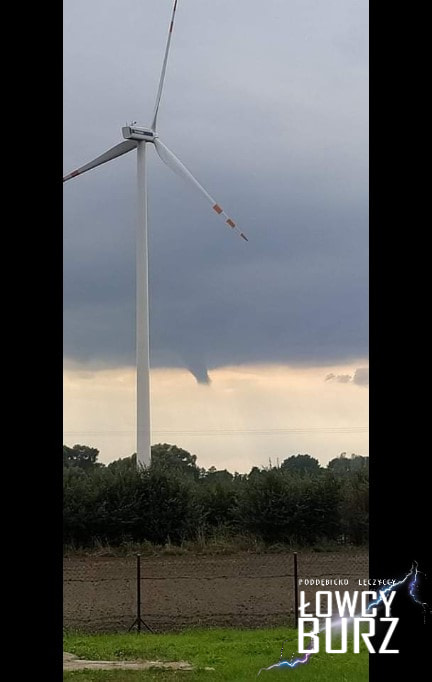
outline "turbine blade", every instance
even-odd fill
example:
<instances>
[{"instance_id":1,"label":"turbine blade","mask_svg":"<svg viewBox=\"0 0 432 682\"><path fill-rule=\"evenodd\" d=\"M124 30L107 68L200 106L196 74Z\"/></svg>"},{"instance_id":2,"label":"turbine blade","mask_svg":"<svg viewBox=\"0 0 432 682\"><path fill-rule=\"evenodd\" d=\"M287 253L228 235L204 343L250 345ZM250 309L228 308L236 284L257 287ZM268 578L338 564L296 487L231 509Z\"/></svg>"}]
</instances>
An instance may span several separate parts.
<instances>
[{"instance_id":1,"label":"turbine blade","mask_svg":"<svg viewBox=\"0 0 432 682\"><path fill-rule=\"evenodd\" d=\"M177 157L161 142L159 138L155 138L154 144L161 159L169 168L183 179L193 185L207 200L211 205L214 211L218 214L222 215L225 219L226 224L231 228L236 230L241 238L248 242L248 238L239 229L234 222L225 212L209 193L203 187Z\"/></svg>"},{"instance_id":2,"label":"turbine blade","mask_svg":"<svg viewBox=\"0 0 432 682\"><path fill-rule=\"evenodd\" d=\"M170 47L173 29L176 10L177 8L178 0L174 0L174 2L168 36L165 52L163 64L161 73L159 85L156 98L155 106L151 128L155 131L156 127L157 118L163 87L165 77L166 69Z\"/></svg>"},{"instance_id":3,"label":"turbine blade","mask_svg":"<svg viewBox=\"0 0 432 682\"><path fill-rule=\"evenodd\" d=\"M63 177L63 182L83 173L100 165L107 162L132 150L137 147L137 142L133 140L126 140L115 146L85 165Z\"/></svg>"}]
</instances>

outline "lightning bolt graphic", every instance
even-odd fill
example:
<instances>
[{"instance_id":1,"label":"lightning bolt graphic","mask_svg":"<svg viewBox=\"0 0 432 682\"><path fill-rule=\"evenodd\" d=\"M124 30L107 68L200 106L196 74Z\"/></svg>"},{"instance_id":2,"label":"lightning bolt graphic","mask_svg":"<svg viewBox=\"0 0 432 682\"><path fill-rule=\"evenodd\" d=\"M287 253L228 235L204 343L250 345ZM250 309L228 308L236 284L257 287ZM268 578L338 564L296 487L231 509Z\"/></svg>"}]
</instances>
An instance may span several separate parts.
<instances>
[{"instance_id":1,"label":"lightning bolt graphic","mask_svg":"<svg viewBox=\"0 0 432 682\"><path fill-rule=\"evenodd\" d=\"M421 602L417 597L415 592L417 588L417 578L419 574L424 574L418 570L418 562L414 560L410 572L400 581L391 585L383 590L378 591L380 595L385 595L391 590L409 581L409 594L415 603L422 607L424 618L424 624L426 624L426 614L432 612L426 602ZM382 602L382 596L381 596L375 601L370 603L366 610L378 605ZM411 576L411 580L409 580Z\"/></svg>"},{"instance_id":2,"label":"lightning bolt graphic","mask_svg":"<svg viewBox=\"0 0 432 682\"><path fill-rule=\"evenodd\" d=\"M424 620L424 624L426 624L426 619L427 613L432 613L432 611L429 606L426 602L422 602L416 597L415 591L417 588L417 576L420 572L417 567L418 563L414 560L411 571L411 575L414 571L414 575L409 587L409 593L412 598L416 603L422 607L423 611Z\"/></svg>"},{"instance_id":3,"label":"lightning bolt graphic","mask_svg":"<svg viewBox=\"0 0 432 682\"><path fill-rule=\"evenodd\" d=\"M422 607L424 614L424 623L426 623L426 614L432 612L427 603L421 602L417 597L415 591L417 588L417 575L422 572L418 570L418 562L414 560L411 569L404 578L384 589L379 591L380 596L374 601L369 603L366 609L367 612L373 607L378 605L383 602L383 597L390 591L409 581L409 593L414 602ZM259 670L257 677L261 672L283 667L294 668L298 665L304 664L308 662L313 652L308 652L301 658L297 658L289 660L282 660L284 644L289 640L285 639L282 645L280 659L278 662ZM325 625L319 629L318 634L323 633ZM307 648L312 647L312 639L311 641ZM341 620L338 620L335 625L339 624ZM352 621L354 617L347 619Z\"/></svg>"}]
</instances>

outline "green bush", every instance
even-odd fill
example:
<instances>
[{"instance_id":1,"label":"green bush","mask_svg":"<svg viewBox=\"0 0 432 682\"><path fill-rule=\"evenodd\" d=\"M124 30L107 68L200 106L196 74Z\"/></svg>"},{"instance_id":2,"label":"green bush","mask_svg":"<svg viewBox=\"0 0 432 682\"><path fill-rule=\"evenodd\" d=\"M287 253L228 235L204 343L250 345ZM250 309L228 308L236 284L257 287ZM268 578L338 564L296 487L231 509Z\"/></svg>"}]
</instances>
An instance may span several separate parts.
<instances>
[{"instance_id":1,"label":"green bush","mask_svg":"<svg viewBox=\"0 0 432 682\"><path fill-rule=\"evenodd\" d=\"M124 543L180 544L186 541L204 540L222 531L227 535L244 535L268 544L283 543L295 546L308 546L337 541L363 545L368 540L368 474L367 457L341 457L331 461L327 468L317 467L308 455L289 458L290 465L278 468L259 469L255 466L248 475L232 474L227 471L218 471L213 467L207 471L196 467L196 457L175 446L164 444L154 446L151 466L137 470L136 456L122 459L105 466L97 462L97 451L86 446L77 446L64 452L64 541L66 545L88 546L103 542L117 547Z\"/></svg>"}]
</instances>

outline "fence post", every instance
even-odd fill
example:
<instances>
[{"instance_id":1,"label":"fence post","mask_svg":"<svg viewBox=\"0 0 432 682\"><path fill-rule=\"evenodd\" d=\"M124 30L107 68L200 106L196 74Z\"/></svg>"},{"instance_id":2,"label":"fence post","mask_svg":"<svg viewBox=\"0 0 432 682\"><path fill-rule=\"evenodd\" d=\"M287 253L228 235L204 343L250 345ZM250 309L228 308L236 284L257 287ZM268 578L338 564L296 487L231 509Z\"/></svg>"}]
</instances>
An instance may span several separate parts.
<instances>
[{"instance_id":1,"label":"fence post","mask_svg":"<svg viewBox=\"0 0 432 682\"><path fill-rule=\"evenodd\" d=\"M137 585L136 589L137 601L137 611L136 609L137 617L137 630L139 634L141 631L141 564L140 562L141 556L138 552L136 556L137 558Z\"/></svg>"},{"instance_id":2,"label":"fence post","mask_svg":"<svg viewBox=\"0 0 432 682\"><path fill-rule=\"evenodd\" d=\"M293 552L294 566L294 599L295 621L295 628L298 629L298 610L299 606L298 601L298 559L297 552Z\"/></svg>"},{"instance_id":3,"label":"fence post","mask_svg":"<svg viewBox=\"0 0 432 682\"><path fill-rule=\"evenodd\" d=\"M140 563L141 555L137 552L136 573L136 618L133 623L129 629L130 632L136 625L137 633L141 633L141 625L143 625L148 631L153 632L153 631L149 625L142 620L141 615L141 561Z\"/></svg>"}]
</instances>

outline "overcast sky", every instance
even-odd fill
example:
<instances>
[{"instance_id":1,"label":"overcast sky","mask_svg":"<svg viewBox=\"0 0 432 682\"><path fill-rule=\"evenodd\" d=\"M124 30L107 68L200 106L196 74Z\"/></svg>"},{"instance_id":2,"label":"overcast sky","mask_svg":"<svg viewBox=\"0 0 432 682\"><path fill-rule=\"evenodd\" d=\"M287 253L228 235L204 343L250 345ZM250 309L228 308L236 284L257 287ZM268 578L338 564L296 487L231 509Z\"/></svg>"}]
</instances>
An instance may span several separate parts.
<instances>
[{"instance_id":1,"label":"overcast sky","mask_svg":"<svg viewBox=\"0 0 432 682\"><path fill-rule=\"evenodd\" d=\"M206 382L224 367L264 367L319 368L320 382L367 398L368 311L368 3L364 0L179 0L170 58L158 123L160 136L249 236L248 244L228 229L206 202L163 165L153 149L149 149L149 212L151 367L189 369L199 383ZM120 370L135 365L135 261L136 158L135 151L64 185L64 351L68 370ZM69 172L121 141L121 127L128 121L150 124L172 4L171 0L64 0L64 172Z\"/></svg>"}]
</instances>

